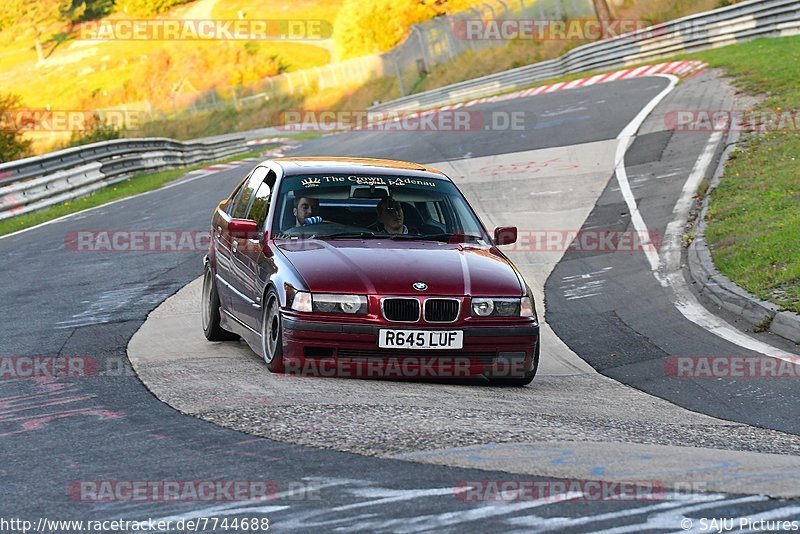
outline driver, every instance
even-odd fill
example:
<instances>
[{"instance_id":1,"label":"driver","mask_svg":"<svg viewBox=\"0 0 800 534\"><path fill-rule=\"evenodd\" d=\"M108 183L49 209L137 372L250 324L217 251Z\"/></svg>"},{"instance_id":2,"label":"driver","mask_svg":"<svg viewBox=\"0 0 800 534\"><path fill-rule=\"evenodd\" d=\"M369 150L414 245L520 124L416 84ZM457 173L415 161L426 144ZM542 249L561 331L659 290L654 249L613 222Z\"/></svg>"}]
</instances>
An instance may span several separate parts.
<instances>
[{"instance_id":1,"label":"driver","mask_svg":"<svg viewBox=\"0 0 800 534\"><path fill-rule=\"evenodd\" d=\"M296 227L323 222L322 217L318 216L319 210L319 200L315 198L301 196L294 199L294 203L293 214L296 220Z\"/></svg>"},{"instance_id":2,"label":"driver","mask_svg":"<svg viewBox=\"0 0 800 534\"><path fill-rule=\"evenodd\" d=\"M391 197L383 197L377 206L378 221L377 230L381 232L385 232L391 234L408 234L409 230L404 223L404 213L401 204L396 200Z\"/></svg>"}]
</instances>

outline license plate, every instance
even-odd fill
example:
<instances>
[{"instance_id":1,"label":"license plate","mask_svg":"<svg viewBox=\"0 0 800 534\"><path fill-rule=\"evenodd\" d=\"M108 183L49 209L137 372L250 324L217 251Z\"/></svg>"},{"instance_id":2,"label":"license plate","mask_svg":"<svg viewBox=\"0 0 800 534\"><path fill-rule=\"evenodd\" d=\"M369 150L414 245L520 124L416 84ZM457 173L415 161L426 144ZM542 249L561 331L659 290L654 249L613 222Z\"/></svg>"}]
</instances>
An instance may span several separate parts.
<instances>
[{"instance_id":1,"label":"license plate","mask_svg":"<svg viewBox=\"0 0 800 534\"><path fill-rule=\"evenodd\" d=\"M424 349L428 350L443 349L463 349L463 331L440 331L404 330L380 329L379 333L378 348Z\"/></svg>"}]
</instances>

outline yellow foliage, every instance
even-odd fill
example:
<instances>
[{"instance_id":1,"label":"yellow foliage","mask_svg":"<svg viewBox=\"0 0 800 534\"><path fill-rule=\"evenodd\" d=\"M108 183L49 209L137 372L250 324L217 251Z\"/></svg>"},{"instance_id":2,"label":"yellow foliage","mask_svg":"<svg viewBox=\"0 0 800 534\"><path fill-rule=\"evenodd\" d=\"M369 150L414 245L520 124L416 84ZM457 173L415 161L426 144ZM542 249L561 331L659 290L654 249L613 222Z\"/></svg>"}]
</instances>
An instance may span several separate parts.
<instances>
[{"instance_id":1,"label":"yellow foliage","mask_svg":"<svg viewBox=\"0 0 800 534\"><path fill-rule=\"evenodd\" d=\"M387 51L403 41L407 35L411 25L445 14L461 11L475 4L475 0L374 0L368 3L361 0L344 0L334 23L334 39L336 58L344 59Z\"/></svg>"},{"instance_id":2,"label":"yellow foliage","mask_svg":"<svg viewBox=\"0 0 800 534\"><path fill-rule=\"evenodd\" d=\"M180 106L186 102L173 102L176 95L190 96L200 92L215 89L219 92L227 91L230 87L251 84L284 71L285 67L278 56L258 53L258 44L229 42L216 44L213 48L214 54L209 53L209 47L176 46L158 49L147 56L147 60L136 64L130 77L120 90L110 92L108 101L124 101L149 100L158 108L168 109L171 102Z\"/></svg>"}]
</instances>

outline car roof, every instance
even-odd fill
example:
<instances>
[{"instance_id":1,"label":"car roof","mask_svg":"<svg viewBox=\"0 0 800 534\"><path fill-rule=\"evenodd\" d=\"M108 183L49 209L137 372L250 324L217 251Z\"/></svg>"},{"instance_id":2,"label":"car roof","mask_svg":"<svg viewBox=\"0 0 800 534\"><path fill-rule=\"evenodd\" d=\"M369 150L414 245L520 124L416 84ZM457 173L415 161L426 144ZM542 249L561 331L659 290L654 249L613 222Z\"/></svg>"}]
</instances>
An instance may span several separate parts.
<instances>
[{"instance_id":1,"label":"car roof","mask_svg":"<svg viewBox=\"0 0 800 534\"><path fill-rule=\"evenodd\" d=\"M286 175L329 173L344 174L365 174L374 175L389 174L397 176L411 176L450 180L443 172L430 166L411 162L382 159L346 157L296 157L292 158L279 158L270 161L280 165Z\"/></svg>"}]
</instances>

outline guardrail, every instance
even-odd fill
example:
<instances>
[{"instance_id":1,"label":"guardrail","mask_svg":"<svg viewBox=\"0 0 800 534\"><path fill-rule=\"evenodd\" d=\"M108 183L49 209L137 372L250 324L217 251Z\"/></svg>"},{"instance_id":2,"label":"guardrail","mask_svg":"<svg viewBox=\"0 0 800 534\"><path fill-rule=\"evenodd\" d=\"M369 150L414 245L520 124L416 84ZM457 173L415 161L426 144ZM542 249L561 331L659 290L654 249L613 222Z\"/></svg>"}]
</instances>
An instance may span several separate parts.
<instances>
[{"instance_id":1,"label":"guardrail","mask_svg":"<svg viewBox=\"0 0 800 534\"><path fill-rule=\"evenodd\" d=\"M607 40L587 44L572 50L558 58L450 85L387 102L370 108L376 110L412 111L426 109L491 95L499 92L519 89L541 81L569 74L626 66L675 55L728 45L759 37L800 35L800 3L796 0L753 0L664 23Z\"/></svg>"},{"instance_id":2,"label":"guardrail","mask_svg":"<svg viewBox=\"0 0 800 534\"><path fill-rule=\"evenodd\" d=\"M246 137L242 135L205 140L182 142L165 138L121 139L103 142L67 149L36 157L0 164L0 220L35 211L72 199L87 195L99 189L123 180L136 173L147 171L154 171L196 164L200 162L223 158L253 149L245 144Z\"/></svg>"}]
</instances>

